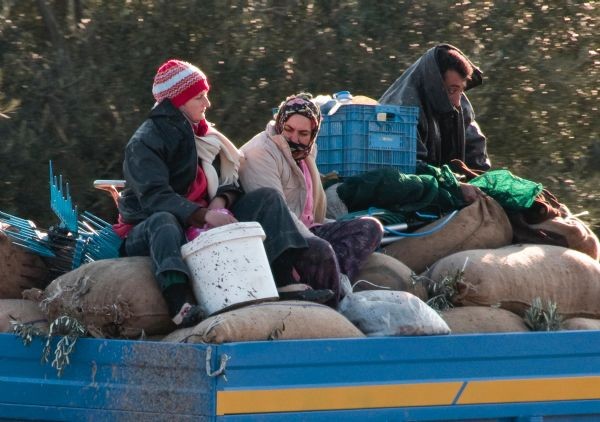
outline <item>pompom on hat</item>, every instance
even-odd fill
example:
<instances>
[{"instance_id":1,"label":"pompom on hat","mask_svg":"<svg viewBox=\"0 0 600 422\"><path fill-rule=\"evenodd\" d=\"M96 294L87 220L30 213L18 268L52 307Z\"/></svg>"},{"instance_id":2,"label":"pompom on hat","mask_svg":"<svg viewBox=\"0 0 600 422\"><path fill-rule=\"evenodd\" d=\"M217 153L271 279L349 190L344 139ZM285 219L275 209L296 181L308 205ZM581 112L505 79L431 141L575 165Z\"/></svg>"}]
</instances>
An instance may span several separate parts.
<instances>
[{"instance_id":1,"label":"pompom on hat","mask_svg":"<svg viewBox=\"0 0 600 422\"><path fill-rule=\"evenodd\" d=\"M183 105L192 98L203 91L209 90L209 85L205 74L195 66L188 62L172 59L160 66L155 76L152 91L154 98L158 104L166 98L169 98L175 107L179 107Z\"/></svg>"}]
</instances>

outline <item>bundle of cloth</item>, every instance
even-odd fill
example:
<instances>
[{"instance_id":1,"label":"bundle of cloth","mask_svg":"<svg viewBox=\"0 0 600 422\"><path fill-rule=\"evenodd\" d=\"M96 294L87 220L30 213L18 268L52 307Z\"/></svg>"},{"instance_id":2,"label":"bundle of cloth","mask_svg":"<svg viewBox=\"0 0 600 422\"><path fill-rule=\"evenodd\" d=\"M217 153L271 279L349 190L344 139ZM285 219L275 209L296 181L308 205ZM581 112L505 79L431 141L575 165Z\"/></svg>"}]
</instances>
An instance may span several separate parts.
<instances>
[{"instance_id":1,"label":"bundle of cloth","mask_svg":"<svg viewBox=\"0 0 600 422\"><path fill-rule=\"evenodd\" d=\"M524 243L547 244L565 247L583 252L596 260L600 260L600 243L598 238L588 225L572 213L566 205L560 202L556 196L548 190L539 185L538 193L533 197L529 206L519 209L504 207L513 228L513 243ZM452 160L449 167L456 173L462 175L471 182L482 176L483 172L471 169L463 162L459 160ZM493 192L485 192L492 196Z\"/></svg>"}]
</instances>

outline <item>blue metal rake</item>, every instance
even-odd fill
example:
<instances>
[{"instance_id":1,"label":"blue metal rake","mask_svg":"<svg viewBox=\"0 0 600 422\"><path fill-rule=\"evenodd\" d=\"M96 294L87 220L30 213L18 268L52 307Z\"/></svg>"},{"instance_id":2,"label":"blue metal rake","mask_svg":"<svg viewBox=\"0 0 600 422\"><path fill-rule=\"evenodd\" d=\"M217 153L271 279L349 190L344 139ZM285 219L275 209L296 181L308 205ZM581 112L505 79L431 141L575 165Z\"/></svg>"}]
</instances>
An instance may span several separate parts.
<instances>
[{"instance_id":1,"label":"blue metal rake","mask_svg":"<svg viewBox=\"0 0 600 422\"><path fill-rule=\"evenodd\" d=\"M74 207L70 195L68 182L63 187L62 174L57 178L53 173L52 161L49 162L50 182L50 204L51 208L58 217L62 223L62 227L66 228L70 232L76 237L78 230L78 216L77 207ZM67 192L65 196L63 196L63 192Z\"/></svg>"},{"instance_id":2,"label":"blue metal rake","mask_svg":"<svg viewBox=\"0 0 600 422\"><path fill-rule=\"evenodd\" d=\"M72 269L76 268L83 264L98 260L118 257L121 240L114 232L110 224L89 212L85 211L83 215L79 215L76 207L74 207L70 196L68 182L63 188L62 175L58 177L54 176L51 161L50 164L50 181L51 207L64 226L76 239L72 262Z\"/></svg>"},{"instance_id":3,"label":"blue metal rake","mask_svg":"<svg viewBox=\"0 0 600 422\"><path fill-rule=\"evenodd\" d=\"M47 238L43 237L36 229L35 225L32 221L23 219L0 211L0 222L4 223L8 225L7 229L0 229L0 230L11 239L11 242L44 257L55 257L55 253L50 248Z\"/></svg>"},{"instance_id":4,"label":"blue metal rake","mask_svg":"<svg viewBox=\"0 0 600 422\"><path fill-rule=\"evenodd\" d=\"M114 258L119 256L119 249L122 241L114 232L111 225L100 218L86 211L81 216L73 205L68 183L63 184L62 175L55 177L51 160L49 164L50 204L51 208L61 222L58 228L52 228L44 235L37 231L33 222L0 212L0 221L8 225L6 229L0 228L11 240L11 242L27 249L32 252L55 261L54 266L56 270L64 272L95 260Z\"/></svg>"},{"instance_id":5,"label":"blue metal rake","mask_svg":"<svg viewBox=\"0 0 600 422\"><path fill-rule=\"evenodd\" d=\"M86 238L85 247L83 253L83 260L87 262L118 257L122 240L113 230L111 225L93 214L85 211L79 222L80 232L80 236Z\"/></svg>"}]
</instances>

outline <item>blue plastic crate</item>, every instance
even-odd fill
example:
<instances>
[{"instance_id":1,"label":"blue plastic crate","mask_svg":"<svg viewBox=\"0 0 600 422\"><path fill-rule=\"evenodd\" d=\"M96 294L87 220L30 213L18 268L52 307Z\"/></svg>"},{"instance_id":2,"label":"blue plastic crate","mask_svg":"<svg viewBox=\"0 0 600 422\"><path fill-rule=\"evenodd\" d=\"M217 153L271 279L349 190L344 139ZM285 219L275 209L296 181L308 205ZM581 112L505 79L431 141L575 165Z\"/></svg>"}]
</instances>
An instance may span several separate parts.
<instances>
[{"instance_id":1,"label":"blue plastic crate","mask_svg":"<svg viewBox=\"0 0 600 422\"><path fill-rule=\"evenodd\" d=\"M382 167L394 167L404 173L410 174L415 172L416 156L417 123L419 112L418 107L413 107L389 105L362 105L348 104L340 107L334 115L324 117L317 140L318 153L317 158L317 164L321 173L337 172L341 176L350 176L362 173Z\"/></svg>"}]
</instances>

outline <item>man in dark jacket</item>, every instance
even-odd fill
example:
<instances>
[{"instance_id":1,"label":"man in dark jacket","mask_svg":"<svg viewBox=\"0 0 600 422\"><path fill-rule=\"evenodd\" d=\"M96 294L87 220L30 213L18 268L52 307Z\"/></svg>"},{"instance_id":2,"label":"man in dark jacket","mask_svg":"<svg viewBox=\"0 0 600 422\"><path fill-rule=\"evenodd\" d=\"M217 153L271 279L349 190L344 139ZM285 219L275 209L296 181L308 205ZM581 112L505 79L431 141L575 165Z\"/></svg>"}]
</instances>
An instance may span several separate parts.
<instances>
[{"instance_id":1,"label":"man in dark jacket","mask_svg":"<svg viewBox=\"0 0 600 422\"><path fill-rule=\"evenodd\" d=\"M388 89L378 101L383 104L418 106L420 110L418 129L417 158L429 164L439 167L444 164L448 164L452 159L458 159L466 163L469 168L480 170L487 170L491 167L486 148L486 139L475 120L474 110L464 92L482 83L482 72L457 48L447 44L441 44L429 50L404 72Z\"/></svg>"}]
</instances>

